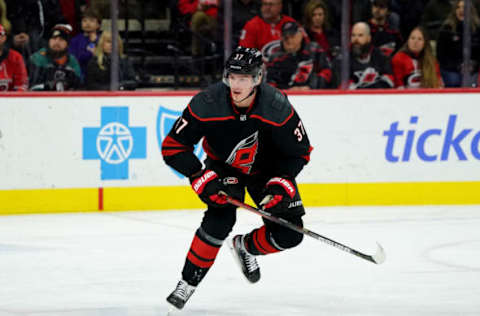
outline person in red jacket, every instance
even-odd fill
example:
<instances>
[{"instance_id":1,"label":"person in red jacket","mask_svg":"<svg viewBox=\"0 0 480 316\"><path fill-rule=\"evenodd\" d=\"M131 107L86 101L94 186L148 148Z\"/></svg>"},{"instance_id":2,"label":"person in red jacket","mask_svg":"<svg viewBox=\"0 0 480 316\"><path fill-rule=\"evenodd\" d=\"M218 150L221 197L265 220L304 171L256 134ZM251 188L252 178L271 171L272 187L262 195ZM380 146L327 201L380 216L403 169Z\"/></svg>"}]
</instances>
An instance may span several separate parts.
<instances>
[{"instance_id":1,"label":"person in red jacket","mask_svg":"<svg viewBox=\"0 0 480 316\"><path fill-rule=\"evenodd\" d=\"M16 51L5 46L5 43L7 39L7 35L4 28L0 23L0 91L26 91L28 88L28 77L25 64L22 55Z\"/></svg>"},{"instance_id":2,"label":"person in red jacket","mask_svg":"<svg viewBox=\"0 0 480 316\"><path fill-rule=\"evenodd\" d=\"M261 5L261 16L256 16L247 22L242 30L239 43L239 46L259 49L257 50L262 50L265 45L270 42L281 38L281 30L283 25L287 22L297 22L291 17L286 15L282 15L282 0L262 0ZM269 57L264 55L264 58Z\"/></svg>"},{"instance_id":3,"label":"person in red jacket","mask_svg":"<svg viewBox=\"0 0 480 316\"><path fill-rule=\"evenodd\" d=\"M434 55L425 29L421 27L417 27L412 30L406 43L401 48L398 53L393 56L392 63L395 86L398 88L439 88L443 87L443 82L440 74L440 70L438 62Z\"/></svg>"}]
</instances>

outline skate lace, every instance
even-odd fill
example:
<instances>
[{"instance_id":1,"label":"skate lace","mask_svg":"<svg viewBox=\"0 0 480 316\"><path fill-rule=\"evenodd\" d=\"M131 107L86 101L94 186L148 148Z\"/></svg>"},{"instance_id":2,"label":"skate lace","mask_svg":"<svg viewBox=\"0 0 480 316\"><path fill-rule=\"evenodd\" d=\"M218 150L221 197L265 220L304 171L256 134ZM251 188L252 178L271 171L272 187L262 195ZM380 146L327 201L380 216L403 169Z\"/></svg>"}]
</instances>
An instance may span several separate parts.
<instances>
[{"instance_id":1,"label":"skate lace","mask_svg":"<svg viewBox=\"0 0 480 316\"><path fill-rule=\"evenodd\" d=\"M254 256L250 255L247 255L246 258L246 262L247 270L250 272L257 270L259 267L257 262Z\"/></svg>"},{"instance_id":2,"label":"skate lace","mask_svg":"<svg viewBox=\"0 0 480 316\"><path fill-rule=\"evenodd\" d=\"M249 272L255 271L255 270L259 268L256 258L252 255L247 252L245 251L247 250L242 249L242 254L243 260L248 271Z\"/></svg>"},{"instance_id":3,"label":"skate lace","mask_svg":"<svg viewBox=\"0 0 480 316\"><path fill-rule=\"evenodd\" d=\"M194 290L190 290L188 284L187 285L184 281L180 281L177 285L175 292L177 296L184 300L187 300L193 291Z\"/></svg>"}]
</instances>

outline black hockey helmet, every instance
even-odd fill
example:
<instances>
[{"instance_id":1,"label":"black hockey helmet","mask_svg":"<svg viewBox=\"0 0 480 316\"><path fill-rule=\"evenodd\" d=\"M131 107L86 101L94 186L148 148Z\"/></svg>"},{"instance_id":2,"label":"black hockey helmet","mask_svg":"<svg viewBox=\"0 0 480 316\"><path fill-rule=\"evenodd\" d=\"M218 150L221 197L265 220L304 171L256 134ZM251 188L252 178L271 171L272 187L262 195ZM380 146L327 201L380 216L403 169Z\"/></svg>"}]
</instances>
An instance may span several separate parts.
<instances>
[{"instance_id":1,"label":"black hockey helmet","mask_svg":"<svg viewBox=\"0 0 480 316\"><path fill-rule=\"evenodd\" d=\"M227 81L229 73L242 74L247 74L252 75L256 86L259 84L263 66L262 53L258 49L254 48L246 48L239 45L232 53L226 62L223 77L223 82L229 87L228 79Z\"/></svg>"}]
</instances>

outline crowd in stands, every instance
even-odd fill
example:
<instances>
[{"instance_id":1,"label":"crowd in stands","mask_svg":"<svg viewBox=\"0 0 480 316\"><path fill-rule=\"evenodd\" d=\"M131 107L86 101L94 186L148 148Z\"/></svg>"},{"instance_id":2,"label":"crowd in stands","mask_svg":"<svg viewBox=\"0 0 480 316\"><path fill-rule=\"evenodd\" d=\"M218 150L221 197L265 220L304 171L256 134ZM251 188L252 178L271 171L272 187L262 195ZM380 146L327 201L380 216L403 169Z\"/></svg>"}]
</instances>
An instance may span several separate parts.
<instances>
[{"instance_id":1,"label":"crowd in stands","mask_svg":"<svg viewBox=\"0 0 480 316\"><path fill-rule=\"evenodd\" d=\"M110 90L110 64L112 49L112 32L100 30L102 18L98 12L88 5L87 1L37 0L0 0L0 91L49 91L86 90ZM137 84L135 71L123 52L122 39L118 36L119 50L119 79L120 89L135 89Z\"/></svg>"},{"instance_id":2,"label":"crowd in stands","mask_svg":"<svg viewBox=\"0 0 480 316\"><path fill-rule=\"evenodd\" d=\"M480 0L472 0L470 26L471 63L463 64L464 0L351 0L349 51L350 72L347 89L396 88L429 88L460 87L465 81L473 88L479 84L480 52ZM138 75L124 49L121 36L101 28L108 1L92 0L0 0L0 91L23 91L108 90L110 86L112 39L115 35L118 40L120 89L135 89L138 85ZM232 46L254 47L262 50L265 68L264 80L280 89L338 89L341 85L341 67L344 56L341 47L341 0L232 0ZM192 56L205 56L212 53L204 44L205 40L219 43L214 49L223 54L222 40L225 27L223 22L224 0L170 0L171 24L183 23L191 33L187 52Z\"/></svg>"}]
</instances>

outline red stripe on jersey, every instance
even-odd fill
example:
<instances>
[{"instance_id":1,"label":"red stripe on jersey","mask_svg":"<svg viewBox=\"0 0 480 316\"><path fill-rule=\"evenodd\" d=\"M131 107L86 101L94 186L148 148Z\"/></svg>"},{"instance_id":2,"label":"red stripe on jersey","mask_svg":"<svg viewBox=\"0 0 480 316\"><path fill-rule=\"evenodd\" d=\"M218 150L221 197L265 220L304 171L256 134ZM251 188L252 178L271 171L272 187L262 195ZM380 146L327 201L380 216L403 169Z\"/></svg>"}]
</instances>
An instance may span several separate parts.
<instances>
[{"instance_id":1,"label":"red stripe on jersey","mask_svg":"<svg viewBox=\"0 0 480 316\"><path fill-rule=\"evenodd\" d=\"M181 152L193 152L193 146L187 146L183 144L182 144L171 137L167 136L162 143L162 155L165 156L171 156L177 154Z\"/></svg>"},{"instance_id":2,"label":"red stripe on jersey","mask_svg":"<svg viewBox=\"0 0 480 316\"><path fill-rule=\"evenodd\" d=\"M192 262L193 264L202 268L208 268L212 266L220 248L220 247L211 246L204 242L196 235L193 240L189 251L187 256L188 260Z\"/></svg>"},{"instance_id":3,"label":"red stripe on jersey","mask_svg":"<svg viewBox=\"0 0 480 316\"><path fill-rule=\"evenodd\" d=\"M206 118L202 118L195 114L192 110L190 105L189 103L188 107L190 114L198 120L206 122L207 121L220 121L231 120L235 120L235 117L233 116L218 117Z\"/></svg>"},{"instance_id":4,"label":"red stripe on jersey","mask_svg":"<svg viewBox=\"0 0 480 316\"><path fill-rule=\"evenodd\" d=\"M179 150L181 149L173 150L162 149L162 155L165 156L172 156L178 154L182 152L185 152L185 150Z\"/></svg>"},{"instance_id":5,"label":"red stripe on jersey","mask_svg":"<svg viewBox=\"0 0 480 316\"><path fill-rule=\"evenodd\" d=\"M268 120L265 118L261 116L254 114L253 114L249 117L254 118L256 118L268 124L275 126L282 126L292 117L294 113L293 108L291 108L291 112L288 116L284 121L280 123L276 123L272 121Z\"/></svg>"},{"instance_id":6,"label":"red stripe on jersey","mask_svg":"<svg viewBox=\"0 0 480 316\"><path fill-rule=\"evenodd\" d=\"M274 247L268 240L266 236L266 229L265 225L260 228L253 233L254 237L253 239L256 246L257 246L257 244L261 247L261 251L259 247L260 252L265 253L263 254L274 253L279 252L280 250Z\"/></svg>"},{"instance_id":7,"label":"red stripe on jersey","mask_svg":"<svg viewBox=\"0 0 480 316\"><path fill-rule=\"evenodd\" d=\"M310 161L310 153L313 151L313 147L311 145L309 149L308 155L302 156L300 156L308 162Z\"/></svg>"}]
</instances>

